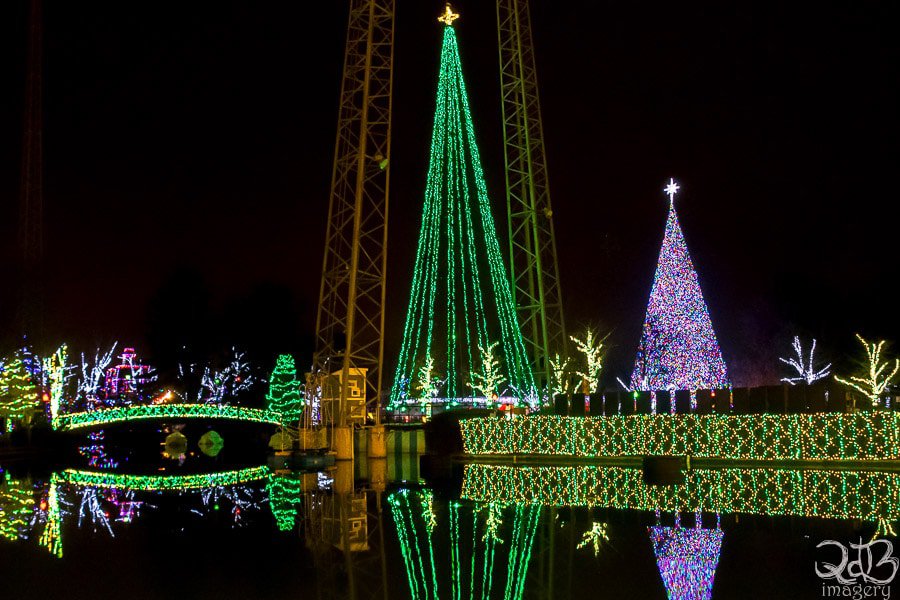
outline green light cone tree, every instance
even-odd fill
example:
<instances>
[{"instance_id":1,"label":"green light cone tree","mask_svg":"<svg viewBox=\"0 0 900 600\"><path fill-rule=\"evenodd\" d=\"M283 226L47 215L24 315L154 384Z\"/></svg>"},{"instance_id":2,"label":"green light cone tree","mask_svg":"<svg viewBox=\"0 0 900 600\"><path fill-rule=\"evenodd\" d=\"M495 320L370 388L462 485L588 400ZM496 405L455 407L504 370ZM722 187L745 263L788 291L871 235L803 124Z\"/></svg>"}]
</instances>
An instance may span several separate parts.
<instances>
[{"instance_id":1,"label":"green light cone tree","mask_svg":"<svg viewBox=\"0 0 900 600\"><path fill-rule=\"evenodd\" d=\"M278 356L275 367L269 379L269 390L266 396L267 408L282 414L282 423L287 423L299 421L304 405L304 401L296 371L294 358L290 355L283 354Z\"/></svg>"},{"instance_id":2,"label":"green light cone tree","mask_svg":"<svg viewBox=\"0 0 900 600\"><path fill-rule=\"evenodd\" d=\"M452 19L448 19L444 28L440 70L422 219L402 343L390 397L390 408L415 396L417 374L429 358L433 360L436 371L445 375L441 396L450 399L469 396L472 373L485 377L479 348L490 348L493 340L499 340L499 360L511 393L523 401L534 402L536 398L534 379L517 319L508 273L501 254L474 132Z\"/></svg>"}]
</instances>

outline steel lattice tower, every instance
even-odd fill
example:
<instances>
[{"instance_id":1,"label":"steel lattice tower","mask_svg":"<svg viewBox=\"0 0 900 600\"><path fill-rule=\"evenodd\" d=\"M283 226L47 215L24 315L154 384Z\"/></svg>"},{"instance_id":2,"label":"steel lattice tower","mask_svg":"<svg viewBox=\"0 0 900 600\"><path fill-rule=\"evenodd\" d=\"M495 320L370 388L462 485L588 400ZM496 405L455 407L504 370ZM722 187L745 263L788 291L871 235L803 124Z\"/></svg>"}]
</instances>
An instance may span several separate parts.
<instances>
[{"instance_id":1,"label":"steel lattice tower","mask_svg":"<svg viewBox=\"0 0 900 600\"><path fill-rule=\"evenodd\" d=\"M551 206L528 0L497 0L498 33L508 218L509 222L510 268L519 320L535 375L545 383L549 381L551 353L565 353L567 341L563 316L557 257Z\"/></svg>"},{"instance_id":2,"label":"steel lattice tower","mask_svg":"<svg viewBox=\"0 0 900 600\"><path fill-rule=\"evenodd\" d=\"M314 372L329 373L340 370L346 383L351 368L368 368L367 398L380 400L382 380L383 343L389 176L392 87L394 0L350 0L348 27L321 284L316 327L316 349L313 360ZM343 425L347 417L347 388L345 384L341 390L340 414L334 420Z\"/></svg>"},{"instance_id":3,"label":"steel lattice tower","mask_svg":"<svg viewBox=\"0 0 900 600\"><path fill-rule=\"evenodd\" d=\"M43 301L42 303L43 223L42 172L42 31L41 0L31 0L28 30L27 70L24 105L22 163L18 233L21 265L21 277L18 302L18 334L27 334L33 345L41 342Z\"/></svg>"}]
</instances>

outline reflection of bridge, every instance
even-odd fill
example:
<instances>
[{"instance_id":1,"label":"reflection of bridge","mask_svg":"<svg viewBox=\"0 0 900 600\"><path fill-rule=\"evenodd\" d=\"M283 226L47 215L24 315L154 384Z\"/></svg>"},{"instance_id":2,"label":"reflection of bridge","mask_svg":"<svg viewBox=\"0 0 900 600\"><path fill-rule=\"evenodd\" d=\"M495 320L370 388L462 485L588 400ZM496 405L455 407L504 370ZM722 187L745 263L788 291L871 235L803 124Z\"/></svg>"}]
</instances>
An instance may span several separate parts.
<instances>
[{"instance_id":1,"label":"reflection of bridge","mask_svg":"<svg viewBox=\"0 0 900 600\"><path fill-rule=\"evenodd\" d=\"M181 491L242 484L267 479L271 476L271 471L265 465L230 471L184 475L139 475L97 471L84 471L69 469L53 475L54 482L102 488L113 488L121 490L143 491Z\"/></svg>"},{"instance_id":2,"label":"reflection of bridge","mask_svg":"<svg viewBox=\"0 0 900 600\"><path fill-rule=\"evenodd\" d=\"M160 404L158 405L137 405L125 407L119 407L59 415L57 428L61 430L73 430L139 420L160 419L219 419L274 424L281 424L281 414L270 410L211 404Z\"/></svg>"}]
</instances>

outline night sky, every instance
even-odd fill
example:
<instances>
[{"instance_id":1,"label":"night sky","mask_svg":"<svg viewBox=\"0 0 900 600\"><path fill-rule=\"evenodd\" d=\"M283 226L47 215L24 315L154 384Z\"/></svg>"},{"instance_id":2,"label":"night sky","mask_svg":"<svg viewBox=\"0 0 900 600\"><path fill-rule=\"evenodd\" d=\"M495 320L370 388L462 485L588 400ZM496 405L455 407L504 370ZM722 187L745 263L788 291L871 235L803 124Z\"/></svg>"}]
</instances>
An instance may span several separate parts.
<instances>
[{"instance_id":1,"label":"night sky","mask_svg":"<svg viewBox=\"0 0 900 600\"><path fill-rule=\"evenodd\" d=\"M776 2L634 3L535 0L532 11L550 179L567 322L574 331L589 325L611 334L607 376L629 374L665 222L667 200L661 189L670 176L679 180L678 213L735 384L767 383L781 375L776 356L787 355L792 334L816 335L825 354L839 363L856 350L852 333L900 341L896 286L899 151L896 2L798 3ZM346 24L346 2L45 2L44 167L48 305L45 319L49 342L68 341L79 350L118 340L160 360L182 342L210 352L237 343L260 355L289 350L308 363L319 285ZM392 370L407 300L424 184L439 57L441 1L397 0L387 354ZM505 235L495 3L470 0L455 2L460 49L495 216ZM14 241L19 189L27 0L9 0L0 4L0 246L8 283L18 257ZM14 283L0 284L0 338L3 352L12 346Z\"/></svg>"}]
</instances>

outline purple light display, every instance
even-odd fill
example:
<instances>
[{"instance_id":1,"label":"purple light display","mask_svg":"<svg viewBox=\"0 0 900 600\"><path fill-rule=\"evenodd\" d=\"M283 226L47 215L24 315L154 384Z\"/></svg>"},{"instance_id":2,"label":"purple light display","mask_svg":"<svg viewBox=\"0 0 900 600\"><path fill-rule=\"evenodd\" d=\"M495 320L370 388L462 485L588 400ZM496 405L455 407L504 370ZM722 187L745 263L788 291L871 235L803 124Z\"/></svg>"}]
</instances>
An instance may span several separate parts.
<instances>
[{"instance_id":1,"label":"purple light display","mask_svg":"<svg viewBox=\"0 0 900 600\"><path fill-rule=\"evenodd\" d=\"M674 191L670 191L670 208L657 268L653 283L631 380L631 387L636 390L689 390L726 388L731 385L700 286L697 274L693 266L674 206ZM673 187L673 181L667 191Z\"/></svg>"},{"instance_id":2,"label":"purple light display","mask_svg":"<svg viewBox=\"0 0 900 600\"><path fill-rule=\"evenodd\" d=\"M709 529L655 526L648 528L659 571L667 592L668 600L710 600L724 533L721 529Z\"/></svg>"}]
</instances>

